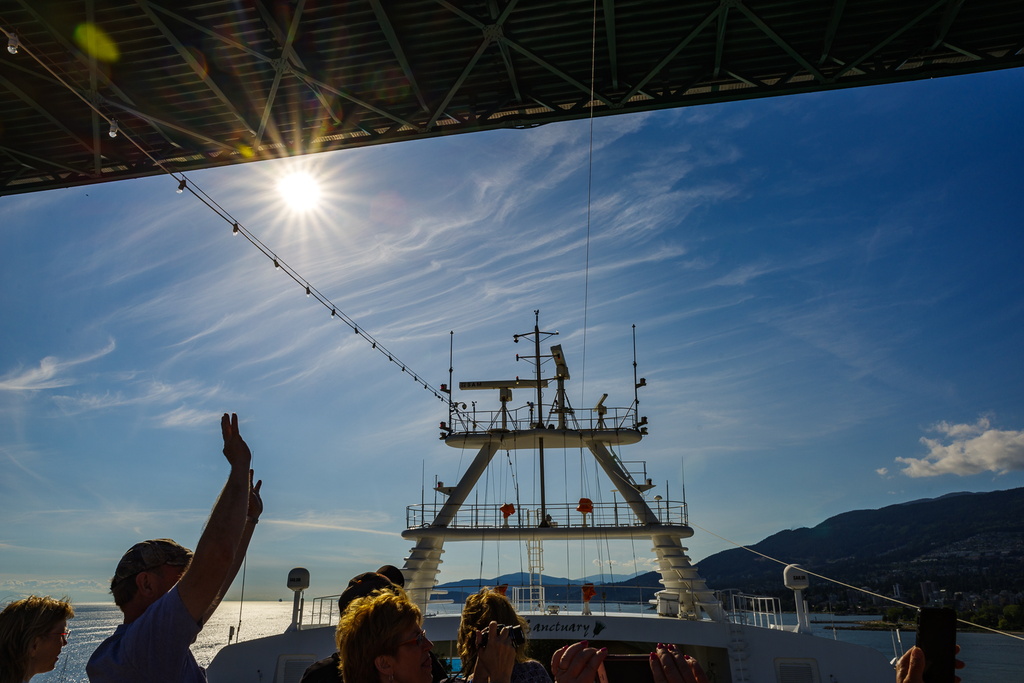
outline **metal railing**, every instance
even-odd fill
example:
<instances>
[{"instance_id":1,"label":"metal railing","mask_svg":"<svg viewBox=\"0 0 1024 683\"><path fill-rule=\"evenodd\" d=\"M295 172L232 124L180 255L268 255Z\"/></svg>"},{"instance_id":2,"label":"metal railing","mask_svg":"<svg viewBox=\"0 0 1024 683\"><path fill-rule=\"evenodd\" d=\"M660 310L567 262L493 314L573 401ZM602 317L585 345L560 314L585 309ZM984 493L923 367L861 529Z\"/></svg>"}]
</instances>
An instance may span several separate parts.
<instances>
[{"instance_id":1,"label":"metal railing","mask_svg":"<svg viewBox=\"0 0 1024 683\"><path fill-rule=\"evenodd\" d=\"M544 507L551 526L576 528L591 527L636 527L640 529L646 526L623 500L609 503L592 503L593 511L585 515L577 510L579 503L565 503L549 504ZM447 528L481 528L486 529L509 528L530 529L534 526L527 521L528 516L539 515L540 505L529 504L506 519L501 511L501 504L463 504ZM648 500L648 504L663 524L688 526L688 513L685 502L665 500L655 501ZM406 528L412 529L430 526L445 503L439 502L407 506L406 512ZM527 510L532 511L534 515L523 514Z\"/></svg>"},{"instance_id":2,"label":"metal railing","mask_svg":"<svg viewBox=\"0 0 1024 683\"><path fill-rule=\"evenodd\" d=\"M507 593L517 612L524 614L543 612L547 613L578 614L583 610L580 584L562 584L539 586L509 586ZM664 586L617 586L605 588L599 582L596 586L597 594L590 604L592 614L634 614L657 617L648 599L644 599L642 595L653 595L656 591L663 590ZM315 597L310 603L311 608L303 614L302 629L336 625L340 616L338 608L339 595ZM440 595L438 601L429 603L427 613L432 614L460 614L463 606L462 602L449 600ZM609 590L615 590L620 596L628 592L635 595L635 599L607 599L602 595ZM493 587L492 582L476 586L464 586L458 589L438 589L474 592L486 586Z\"/></svg>"},{"instance_id":3,"label":"metal railing","mask_svg":"<svg viewBox=\"0 0 1024 683\"><path fill-rule=\"evenodd\" d=\"M534 403L516 408L509 408L505 411L499 410L479 410L474 407L452 412L450 427L453 433L481 433L496 429L523 430L536 428L539 422L545 428L555 428L558 424L558 416L548 403L543 406L544 410L539 418ZM602 413L593 409L573 409L565 416L566 428L580 430L596 430L635 429L640 427L635 408L609 407Z\"/></svg>"},{"instance_id":4,"label":"metal railing","mask_svg":"<svg viewBox=\"0 0 1024 683\"><path fill-rule=\"evenodd\" d=\"M756 596L730 590L717 593L718 597L728 606L728 617L731 623L756 626L764 628L781 629L783 624L780 599L776 597Z\"/></svg>"},{"instance_id":5,"label":"metal railing","mask_svg":"<svg viewBox=\"0 0 1024 683\"><path fill-rule=\"evenodd\" d=\"M312 606L307 620L303 622L303 627L312 627L328 625L336 625L340 617L339 602L340 594L324 596L314 598L312 602Z\"/></svg>"},{"instance_id":6,"label":"metal railing","mask_svg":"<svg viewBox=\"0 0 1024 683\"><path fill-rule=\"evenodd\" d=\"M580 584L567 584L536 586L509 586L507 594L519 613L527 614L540 612L570 614L580 614L583 609ZM783 617L779 598L745 594L735 590L717 591L716 596L727 608L728 620L733 623L773 629L783 629ZM644 599L644 595L653 595L658 591L664 590L664 586L603 586L599 582L595 586L597 593L589 605L594 615L629 614L657 618L658 614L652 607L650 599ZM303 617L303 629L336 625L339 618L338 604L339 594L313 598L310 609ZM439 601L428 604L428 614L460 614L462 607L461 601ZM493 584L482 584L478 586L465 585L453 590L472 592ZM619 599L606 599L609 591L614 591ZM635 592L636 598L631 600L622 598Z\"/></svg>"}]
</instances>

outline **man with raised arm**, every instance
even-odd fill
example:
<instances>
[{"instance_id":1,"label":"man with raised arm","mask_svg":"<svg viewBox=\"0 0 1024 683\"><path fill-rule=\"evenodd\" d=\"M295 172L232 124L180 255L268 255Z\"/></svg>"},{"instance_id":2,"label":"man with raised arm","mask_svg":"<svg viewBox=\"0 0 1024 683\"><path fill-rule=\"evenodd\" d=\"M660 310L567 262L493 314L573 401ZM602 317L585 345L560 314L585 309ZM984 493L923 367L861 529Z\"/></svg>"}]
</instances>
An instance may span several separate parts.
<instances>
[{"instance_id":1,"label":"man with raised arm","mask_svg":"<svg viewBox=\"0 0 1024 683\"><path fill-rule=\"evenodd\" d=\"M111 593L124 614L124 623L98 647L88 662L87 673L93 683L155 682L194 683L207 681L205 670L198 665L190 650L190 645L219 604L238 571L263 508L260 496L261 480L254 485L250 450L239 433L237 416L224 414L221 421L224 444L223 452L230 465L230 474L215 504L194 553L169 539L148 540L135 545L121 558L111 582Z\"/></svg>"}]
</instances>

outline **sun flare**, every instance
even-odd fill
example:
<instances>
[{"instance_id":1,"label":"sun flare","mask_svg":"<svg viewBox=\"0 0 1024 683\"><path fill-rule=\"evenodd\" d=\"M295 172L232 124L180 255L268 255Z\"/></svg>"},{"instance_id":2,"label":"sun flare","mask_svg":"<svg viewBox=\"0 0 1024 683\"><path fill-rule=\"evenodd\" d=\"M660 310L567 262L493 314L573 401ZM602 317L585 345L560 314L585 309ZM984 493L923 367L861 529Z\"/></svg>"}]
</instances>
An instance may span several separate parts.
<instances>
[{"instance_id":1,"label":"sun flare","mask_svg":"<svg viewBox=\"0 0 1024 683\"><path fill-rule=\"evenodd\" d=\"M278 183L278 190L284 200L293 211L304 212L317 208L321 194L319 183L307 172L294 172L282 178Z\"/></svg>"}]
</instances>

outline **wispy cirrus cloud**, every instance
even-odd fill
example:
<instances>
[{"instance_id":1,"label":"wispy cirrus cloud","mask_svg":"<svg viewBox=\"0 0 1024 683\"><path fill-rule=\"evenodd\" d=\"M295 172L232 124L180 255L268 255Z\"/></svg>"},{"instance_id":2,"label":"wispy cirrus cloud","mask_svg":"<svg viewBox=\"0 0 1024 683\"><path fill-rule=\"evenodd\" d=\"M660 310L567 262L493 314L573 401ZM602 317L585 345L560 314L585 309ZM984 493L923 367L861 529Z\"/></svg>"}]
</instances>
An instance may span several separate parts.
<instances>
[{"instance_id":1,"label":"wispy cirrus cloud","mask_svg":"<svg viewBox=\"0 0 1024 683\"><path fill-rule=\"evenodd\" d=\"M0 446L0 461L22 472L31 477L37 482L41 484L48 484L47 479L33 469L30 464L38 455L24 446L20 445L8 445ZM3 488L7 488L13 478L9 470L5 476L5 480L3 484Z\"/></svg>"},{"instance_id":2,"label":"wispy cirrus cloud","mask_svg":"<svg viewBox=\"0 0 1024 683\"><path fill-rule=\"evenodd\" d=\"M273 525L301 531L350 531L384 536L401 537L401 533L373 528L369 524L376 523L393 526L394 520L387 516L375 511L347 511L343 510L329 513L308 512L297 518L289 519L279 519L261 518L261 522L266 522Z\"/></svg>"},{"instance_id":3,"label":"wispy cirrus cloud","mask_svg":"<svg viewBox=\"0 0 1024 683\"><path fill-rule=\"evenodd\" d=\"M76 395L56 395L54 400L66 416L133 405L150 405L165 406L175 404L191 404L216 398L220 393L220 385L206 385L193 379L172 383L148 380L132 383L119 390L100 393L84 393ZM204 411L193 408L176 408L161 418L158 422L164 426L186 426L214 419L219 413L215 411Z\"/></svg>"},{"instance_id":4,"label":"wispy cirrus cloud","mask_svg":"<svg viewBox=\"0 0 1024 683\"><path fill-rule=\"evenodd\" d=\"M896 461L906 465L900 472L912 478L928 477L949 474L965 476L986 472L993 472L1000 475L1013 471L1024 470L1024 430L1000 430L991 428L990 419L982 417L975 424L955 424L943 421L933 426L932 430L942 435L937 440L923 436L920 440L930 451L924 458L897 457Z\"/></svg>"},{"instance_id":5,"label":"wispy cirrus cloud","mask_svg":"<svg viewBox=\"0 0 1024 683\"><path fill-rule=\"evenodd\" d=\"M34 391L64 387L76 384L77 380L70 375L70 370L79 365L93 361L114 351L116 347L115 341L111 338L105 347L97 351L78 358L63 360L55 356L46 356L39 363L38 367L26 369L20 368L10 371L0 379L0 391Z\"/></svg>"}]
</instances>

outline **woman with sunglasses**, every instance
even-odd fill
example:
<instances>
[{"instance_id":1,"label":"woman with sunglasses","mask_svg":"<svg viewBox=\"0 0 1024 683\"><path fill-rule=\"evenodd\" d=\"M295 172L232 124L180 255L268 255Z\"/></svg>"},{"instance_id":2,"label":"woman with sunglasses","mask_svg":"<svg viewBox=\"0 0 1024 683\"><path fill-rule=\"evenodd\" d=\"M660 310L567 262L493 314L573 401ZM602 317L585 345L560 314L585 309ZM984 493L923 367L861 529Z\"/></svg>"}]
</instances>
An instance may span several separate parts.
<instances>
[{"instance_id":1,"label":"woman with sunglasses","mask_svg":"<svg viewBox=\"0 0 1024 683\"><path fill-rule=\"evenodd\" d=\"M353 601L341 616L336 633L336 642L340 656L342 677L346 683L432 683L432 660L430 653L433 644L422 629L422 613L401 588L394 587ZM483 648L473 673L475 683L509 683L516 652L509 642L509 631L492 622L488 627L488 646Z\"/></svg>"},{"instance_id":2,"label":"woman with sunglasses","mask_svg":"<svg viewBox=\"0 0 1024 683\"><path fill-rule=\"evenodd\" d=\"M74 617L74 611L69 602L48 597L31 596L8 604L0 614L0 683L26 683L36 674L48 672L54 669L63 646L67 644L68 632L67 621Z\"/></svg>"}]
</instances>

